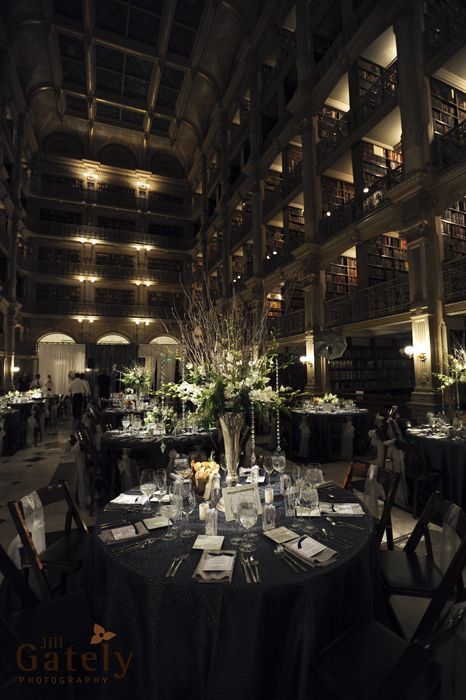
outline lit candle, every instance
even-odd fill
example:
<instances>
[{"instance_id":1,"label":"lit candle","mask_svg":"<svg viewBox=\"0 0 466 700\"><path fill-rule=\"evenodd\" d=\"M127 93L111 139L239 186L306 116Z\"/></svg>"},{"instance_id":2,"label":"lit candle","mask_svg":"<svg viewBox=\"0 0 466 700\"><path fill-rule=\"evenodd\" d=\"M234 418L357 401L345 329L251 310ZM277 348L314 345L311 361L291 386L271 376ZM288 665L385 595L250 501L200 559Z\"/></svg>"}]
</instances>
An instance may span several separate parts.
<instances>
[{"instance_id":1,"label":"lit candle","mask_svg":"<svg viewBox=\"0 0 466 700\"><path fill-rule=\"evenodd\" d=\"M272 504L274 499L274 493L273 488L269 487L266 487L264 492L265 494L265 503L268 504Z\"/></svg>"},{"instance_id":2,"label":"lit candle","mask_svg":"<svg viewBox=\"0 0 466 700\"><path fill-rule=\"evenodd\" d=\"M205 521L206 515L209 509L209 504L208 502L204 502L199 504L199 517L200 521Z\"/></svg>"}]
</instances>

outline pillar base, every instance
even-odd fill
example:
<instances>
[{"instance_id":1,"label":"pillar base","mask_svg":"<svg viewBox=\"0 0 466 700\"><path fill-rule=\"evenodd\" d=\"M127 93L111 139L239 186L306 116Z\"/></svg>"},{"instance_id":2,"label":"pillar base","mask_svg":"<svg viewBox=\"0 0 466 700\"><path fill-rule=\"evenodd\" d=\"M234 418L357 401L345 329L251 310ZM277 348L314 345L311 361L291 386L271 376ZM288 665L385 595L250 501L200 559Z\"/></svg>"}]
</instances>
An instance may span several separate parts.
<instances>
[{"instance_id":1,"label":"pillar base","mask_svg":"<svg viewBox=\"0 0 466 700\"><path fill-rule=\"evenodd\" d=\"M438 392L430 391L414 390L411 394L411 398L407 405L411 412L413 419L420 421L425 421L427 412L438 412L442 410L442 401L441 396Z\"/></svg>"}]
</instances>

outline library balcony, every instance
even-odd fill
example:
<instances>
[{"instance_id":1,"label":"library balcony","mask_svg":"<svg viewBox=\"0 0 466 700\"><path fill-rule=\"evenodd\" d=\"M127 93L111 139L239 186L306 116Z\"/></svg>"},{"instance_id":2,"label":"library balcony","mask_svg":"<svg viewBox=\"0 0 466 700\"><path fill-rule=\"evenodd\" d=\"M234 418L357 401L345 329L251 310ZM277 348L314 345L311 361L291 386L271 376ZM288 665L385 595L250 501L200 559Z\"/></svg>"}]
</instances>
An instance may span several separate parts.
<instances>
[{"instance_id":1,"label":"library balcony","mask_svg":"<svg viewBox=\"0 0 466 700\"><path fill-rule=\"evenodd\" d=\"M221 162L216 163L211 163L209 167L208 173L207 184L207 192L209 193L213 188L216 184L220 176L221 170Z\"/></svg>"},{"instance_id":2,"label":"library balcony","mask_svg":"<svg viewBox=\"0 0 466 700\"><path fill-rule=\"evenodd\" d=\"M437 173L458 164L466 159L466 120L463 120L454 128L441 135L437 136L432 143L432 163L433 171Z\"/></svg>"},{"instance_id":3,"label":"library balcony","mask_svg":"<svg viewBox=\"0 0 466 700\"><path fill-rule=\"evenodd\" d=\"M41 180L32 188L31 193L39 196L56 198L62 200L76 201L83 202L88 201L88 190L84 189L84 184L82 180L67 178L58 178L50 181L44 174Z\"/></svg>"},{"instance_id":4,"label":"library balcony","mask_svg":"<svg viewBox=\"0 0 466 700\"><path fill-rule=\"evenodd\" d=\"M168 320L173 319L173 308L169 306L143 305L107 304L87 302L82 302L47 300L42 301L34 300L26 300L23 307L24 313L31 313L44 314L48 316L52 315L69 316L114 317L164 319Z\"/></svg>"},{"instance_id":5,"label":"library balcony","mask_svg":"<svg viewBox=\"0 0 466 700\"><path fill-rule=\"evenodd\" d=\"M60 276L77 276L108 279L149 281L153 282L172 283L179 283L182 274L181 271L160 269L158 270L142 268L126 267L120 264L116 265L105 265L46 260L35 260L27 259L22 261L18 259L18 265L24 270L29 272Z\"/></svg>"},{"instance_id":6,"label":"library balcony","mask_svg":"<svg viewBox=\"0 0 466 700\"><path fill-rule=\"evenodd\" d=\"M445 299L445 304L466 300L466 257L461 257L444 263L443 270L443 280Z\"/></svg>"},{"instance_id":7,"label":"library balcony","mask_svg":"<svg viewBox=\"0 0 466 700\"><path fill-rule=\"evenodd\" d=\"M365 194L354 197L339 207L328 213L331 215L322 218L319 223L319 233L322 241L326 241L341 232L346 228L370 215L373 211L377 210L388 204L384 194L402 181L403 177L402 165L388 172L385 176L377 179L367 190Z\"/></svg>"},{"instance_id":8,"label":"library balcony","mask_svg":"<svg viewBox=\"0 0 466 700\"><path fill-rule=\"evenodd\" d=\"M464 37L466 30L466 9L462 0L456 0L452 2L440 2L436 0L428 0L425 4L425 11L424 20L425 24L424 37L424 53L427 61L434 61L439 64L445 61L447 51L449 55L456 49L464 44Z\"/></svg>"},{"instance_id":9,"label":"library balcony","mask_svg":"<svg viewBox=\"0 0 466 700\"><path fill-rule=\"evenodd\" d=\"M158 247L165 249L188 250L194 245L183 237L167 236L131 231L104 228L71 223L51 222L43 221L39 222L29 219L25 222L27 230L32 233L44 236L51 236L59 238L67 238L83 242L89 242L94 244L100 242L119 243L131 245Z\"/></svg>"},{"instance_id":10,"label":"library balcony","mask_svg":"<svg viewBox=\"0 0 466 700\"><path fill-rule=\"evenodd\" d=\"M391 316L408 312L410 307L409 284L407 274L390 280L349 294L325 301L324 307L325 319L325 327L347 326L354 323Z\"/></svg>"},{"instance_id":11,"label":"library balcony","mask_svg":"<svg viewBox=\"0 0 466 700\"><path fill-rule=\"evenodd\" d=\"M211 252L208 257L207 265L209 270L211 270L217 266L221 261L223 256L223 251L220 247L218 250L214 251Z\"/></svg>"},{"instance_id":12,"label":"library balcony","mask_svg":"<svg viewBox=\"0 0 466 700\"><path fill-rule=\"evenodd\" d=\"M302 160L301 162L296 163L295 167L284 175L282 187L282 197L285 197L294 192L297 187L302 186L303 171L302 168Z\"/></svg>"},{"instance_id":13,"label":"library balcony","mask_svg":"<svg viewBox=\"0 0 466 700\"><path fill-rule=\"evenodd\" d=\"M276 337L285 338L301 335L305 332L305 314L304 309L299 309L299 310L288 313L276 318L268 318L267 323L270 333L276 336Z\"/></svg>"},{"instance_id":14,"label":"library balcony","mask_svg":"<svg viewBox=\"0 0 466 700\"><path fill-rule=\"evenodd\" d=\"M243 121L238 124L232 124L231 127L230 139L229 148L229 155L231 156L236 149L239 144L247 134L249 129L249 114L245 115L245 116Z\"/></svg>"},{"instance_id":15,"label":"library balcony","mask_svg":"<svg viewBox=\"0 0 466 700\"><path fill-rule=\"evenodd\" d=\"M263 217L266 218L268 214L278 207L284 198L283 190L281 185L272 190L267 191L264 197L262 207Z\"/></svg>"},{"instance_id":16,"label":"library balcony","mask_svg":"<svg viewBox=\"0 0 466 700\"><path fill-rule=\"evenodd\" d=\"M251 214L245 215L243 214L241 222L238 226L232 226L230 236L230 249L233 250L240 245L243 241L251 232L253 224L252 216Z\"/></svg>"},{"instance_id":17,"label":"library balcony","mask_svg":"<svg viewBox=\"0 0 466 700\"><path fill-rule=\"evenodd\" d=\"M335 119L331 129L326 129L324 137L317 143L318 153L323 163L327 162L332 154L337 158L342 146L347 149L367 131L369 121L376 122L385 116L393 107L397 98L398 81L396 60L388 68L379 67L379 77L352 108L338 119Z\"/></svg>"}]
</instances>

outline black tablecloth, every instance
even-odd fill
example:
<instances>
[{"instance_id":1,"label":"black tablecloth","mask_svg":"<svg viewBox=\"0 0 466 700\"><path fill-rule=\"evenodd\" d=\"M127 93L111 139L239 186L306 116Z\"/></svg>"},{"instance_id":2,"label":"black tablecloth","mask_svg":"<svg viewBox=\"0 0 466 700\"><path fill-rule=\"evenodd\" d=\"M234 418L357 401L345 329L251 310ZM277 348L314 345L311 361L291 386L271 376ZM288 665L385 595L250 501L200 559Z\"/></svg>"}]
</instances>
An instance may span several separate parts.
<instances>
[{"instance_id":1,"label":"black tablecloth","mask_svg":"<svg viewBox=\"0 0 466 700\"><path fill-rule=\"evenodd\" d=\"M307 454L300 456L309 461L327 462L341 459L340 452L342 429L346 420L350 417L355 429L354 435L353 450L354 454L365 454L368 443L368 413L365 409L354 412L341 412L337 413L323 412L314 412L292 411L292 439L293 453L299 453L300 439L300 425L304 416L310 430L309 448Z\"/></svg>"},{"instance_id":2,"label":"black tablecloth","mask_svg":"<svg viewBox=\"0 0 466 700\"><path fill-rule=\"evenodd\" d=\"M131 697L147 700L205 700L310 699L313 683L309 666L313 654L350 625L371 616L373 605L373 577L375 553L369 517L350 520L364 527L364 531L338 528L338 534L353 544L352 550L341 550L336 561L326 567L295 574L273 554L273 543L260 533L256 555L260 562L262 584L247 586L240 562L236 561L232 584L198 583L191 579L202 552L192 551L174 579L166 579L164 574L175 554L190 550L192 540L161 541L148 548L117 558L100 542L95 533L83 572L83 579L99 618L105 627L125 639L134 656L126 678L101 690L101 697L113 699ZM219 534L226 534L223 549L228 548L232 526L225 527L224 516L219 515ZM120 511L103 513L105 521L122 518ZM286 524L282 506L278 504L278 524ZM194 529L203 533L202 523L194 522ZM141 517L132 513L124 517L137 520ZM316 523L329 525L319 518Z\"/></svg>"},{"instance_id":3,"label":"black tablecloth","mask_svg":"<svg viewBox=\"0 0 466 700\"><path fill-rule=\"evenodd\" d=\"M103 426L111 425L113 429L121 428L121 422L124 416L134 416L136 415L143 418L148 409L137 410L133 409L113 408L105 408L102 413L102 422Z\"/></svg>"},{"instance_id":4,"label":"black tablecloth","mask_svg":"<svg viewBox=\"0 0 466 700\"><path fill-rule=\"evenodd\" d=\"M455 441L448 439L443 439L413 434L410 430L406 435L407 440L418 445L428 466L442 475L442 493L445 498L458 504L461 508L466 509L466 440Z\"/></svg>"},{"instance_id":5,"label":"black tablecloth","mask_svg":"<svg viewBox=\"0 0 466 700\"><path fill-rule=\"evenodd\" d=\"M3 453L7 455L13 455L16 451L22 447L22 440L21 419L21 412L14 409L5 409L0 416L3 420L5 433L3 440Z\"/></svg>"}]
</instances>

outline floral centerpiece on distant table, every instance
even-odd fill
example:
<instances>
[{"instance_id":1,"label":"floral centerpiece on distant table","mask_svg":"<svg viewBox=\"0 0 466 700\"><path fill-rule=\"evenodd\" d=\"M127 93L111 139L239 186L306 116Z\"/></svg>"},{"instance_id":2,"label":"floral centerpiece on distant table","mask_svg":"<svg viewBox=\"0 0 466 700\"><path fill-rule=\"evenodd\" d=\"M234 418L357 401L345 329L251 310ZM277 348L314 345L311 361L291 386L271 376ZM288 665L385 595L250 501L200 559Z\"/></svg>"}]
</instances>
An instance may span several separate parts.
<instances>
[{"instance_id":1,"label":"floral centerpiece on distant table","mask_svg":"<svg viewBox=\"0 0 466 700\"><path fill-rule=\"evenodd\" d=\"M460 407L459 384L466 383L466 348L459 346L454 349L452 353L447 355L446 362L446 372L434 375L437 379L439 383L439 388L442 392L442 404L443 402L443 393L445 389L454 389L456 398L456 407L458 411Z\"/></svg>"},{"instance_id":2,"label":"floral centerpiece on distant table","mask_svg":"<svg viewBox=\"0 0 466 700\"><path fill-rule=\"evenodd\" d=\"M337 395L330 393L326 393L321 397L316 397L315 400L318 405L329 404L333 405L331 406L336 406L340 405L341 400L340 399Z\"/></svg>"},{"instance_id":3,"label":"floral centerpiece on distant table","mask_svg":"<svg viewBox=\"0 0 466 700\"><path fill-rule=\"evenodd\" d=\"M275 359L272 348L267 344L266 323L266 313L256 314L235 297L224 307L217 307L207 295L197 295L187 299L185 318L178 325L184 351L184 375L181 383L168 385L167 391L185 402L189 401L195 408L195 412L210 424L220 421L224 442L228 483L235 483L237 478L236 469L239 458L239 442L245 414L268 407L278 408L283 402L288 390L284 387L272 388L270 377L275 369Z\"/></svg>"},{"instance_id":4,"label":"floral centerpiece on distant table","mask_svg":"<svg viewBox=\"0 0 466 700\"><path fill-rule=\"evenodd\" d=\"M121 381L125 387L131 389L136 393L139 400L143 390L149 389L151 384L151 376L149 371L142 366L135 363L132 366L124 368L121 374Z\"/></svg>"}]
</instances>

